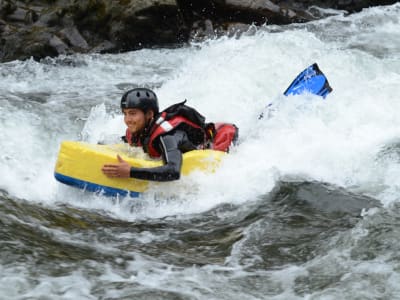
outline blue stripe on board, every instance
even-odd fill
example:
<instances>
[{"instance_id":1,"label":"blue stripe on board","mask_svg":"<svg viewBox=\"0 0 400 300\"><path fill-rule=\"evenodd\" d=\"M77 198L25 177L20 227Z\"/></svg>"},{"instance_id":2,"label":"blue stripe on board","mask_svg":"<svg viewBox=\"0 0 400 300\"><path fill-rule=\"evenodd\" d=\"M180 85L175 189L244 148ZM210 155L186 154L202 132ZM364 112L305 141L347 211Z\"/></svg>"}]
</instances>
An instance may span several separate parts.
<instances>
[{"instance_id":1,"label":"blue stripe on board","mask_svg":"<svg viewBox=\"0 0 400 300\"><path fill-rule=\"evenodd\" d=\"M102 195L109 196L125 196L129 195L131 197L139 197L140 193L132 191L125 190L109 187L104 186L88 182L74 178L60 174L55 172L54 175L57 180L65 184L82 189L88 191L101 193Z\"/></svg>"}]
</instances>

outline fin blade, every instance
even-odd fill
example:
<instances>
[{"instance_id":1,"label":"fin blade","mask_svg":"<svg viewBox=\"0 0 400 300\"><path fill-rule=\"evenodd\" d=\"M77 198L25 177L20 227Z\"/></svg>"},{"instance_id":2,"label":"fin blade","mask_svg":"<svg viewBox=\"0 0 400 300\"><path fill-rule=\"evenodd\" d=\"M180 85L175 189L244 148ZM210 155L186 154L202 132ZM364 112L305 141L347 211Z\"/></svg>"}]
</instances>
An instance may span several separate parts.
<instances>
[{"instance_id":1,"label":"fin blade","mask_svg":"<svg viewBox=\"0 0 400 300\"><path fill-rule=\"evenodd\" d=\"M285 96L292 95L299 95L306 92L318 95L324 98L333 90L330 86L328 81L326 77L320 69L316 62L301 72L293 81L289 86L284 93Z\"/></svg>"}]
</instances>

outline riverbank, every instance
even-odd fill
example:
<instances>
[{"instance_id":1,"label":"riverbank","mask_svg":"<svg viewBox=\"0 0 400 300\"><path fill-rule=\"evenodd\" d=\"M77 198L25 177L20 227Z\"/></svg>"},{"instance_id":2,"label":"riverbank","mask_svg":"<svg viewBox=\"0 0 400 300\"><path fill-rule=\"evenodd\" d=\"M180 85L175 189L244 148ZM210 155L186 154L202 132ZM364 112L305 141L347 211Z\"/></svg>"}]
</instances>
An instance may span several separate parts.
<instances>
[{"instance_id":1,"label":"riverbank","mask_svg":"<svg viewBox=\"0 0 400 300\"><path fill-rule=\"evenodd\" d=\"M200 40L226 34L236 34L248 30L249 26L259 26L263 24L275 24L279 25L306 22L326 17L333 12L329 9L342 10L344 14L350 14L371 6L397 3L393 0L380 1L376 0L329 1L307 0L285 1L246 1L228 0L222 1L210 0L198 2L191 0L122 0L118 1L104 0L85 0L81 1L65 0L53 0L25 1L5 0L0 3L0 62L33 58L37 60L47 57L77 53L118 53L146 48L163 47L178 47L194 40Z\"/></svg>"}]
</instances>

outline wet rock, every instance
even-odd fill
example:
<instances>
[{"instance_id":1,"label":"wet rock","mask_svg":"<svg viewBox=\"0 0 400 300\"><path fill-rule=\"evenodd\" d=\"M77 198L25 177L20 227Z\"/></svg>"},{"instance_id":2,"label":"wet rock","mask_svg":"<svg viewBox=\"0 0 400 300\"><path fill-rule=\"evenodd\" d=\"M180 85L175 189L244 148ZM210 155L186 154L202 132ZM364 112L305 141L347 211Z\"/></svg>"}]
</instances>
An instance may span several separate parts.
<instances>
[{"instance_id":1,"label":"wet rock","mask_svg":"<svg viewBox=\"0 0 400 300\"><path fill-rule=\"evenodd\" d=\"M6 18L7 21L16 22L25 22L25 18L27 14L28 11L24 9L18 8L16 8L12 13L7 15Z\"/></svg>"},{"instance_id":2,"label":"wet rock","mask_svg":"<svg viewBox=\"0 0 400 300\"><path fill-rule=\"evenodd\" d=\"M213 38L216 36L216 30L214 29L212 21L208 19L207 19L203 21L197 21L192 24L192 29L191 34L192 32L191 39L194 40L201 40Z\"/></svg>"},{"instance_id":3,"label":"wet rock","mask_svg":"<svg viewBox=\"0 0 400 300\"><path fill-rule=\"evenodd\" d=\"M67 54L69 48L68 47L61 39L54 35L50 38L49 42L49 46L56 51L57 55L66 54Z\"/></svg>"},{"instance_id":4,"label":"wet rock","mask_svg":"<svg viewBox=\"0 0 400 300\"><path fill-rule=\"evenodd\" d=\"M2 37L0 41L1 49L0 53L2 61L7 61L19 58L20 59L26 59L30 57L42 57L43 55L47 55L52 52L48 44L51 37L51 35L44 30L40 28L33 28L30 30L24 29L26 28L17 30L15 26L9 26L7 32L3 32ZM36 35L34 39L32 39L32 35ZM57 55L57 53L53 53L53 55Z\"/></svg>"},{"instance_id":5,"label":"wet rock","mask_svg":"<svg viewBox=\"0 0 400 300\"><path fill-rule=\"evenodd\" d=\"M91 51L95 53L101 53L116 52L116 45L113 43L107 40L101 42L97 45L94 47L93 47Z\"/></svg>"},{"instance_id":6,"label":"wet rock","mask_svg":"<svg viewBox=\"0 0 400 300\"><path fill-rule=\"evenodd\" d=\"M42 59L48 56L52 57L60 54L97 52L101 53L130 51L148 47L172 47L179 46L191 40L205 39L227 34L232 36L263 24L287 24L295 22L305 22L323 17L325 13L314 13L310 8L315 7L341 9L351 12L375 5L394 4L394 0L330 0L326 1L314 0L204 0L43 0L31 1L3 0L0 4L0 62L32 57L36 59Z\"/></svg>"},{"instance_id":7,"label":"wet rock","mask_svg":"<svg viewBox=\"0 0 400 300\"><path fill-rule=\"evenodd\" d=\"M83 53L88 52L116 52L134 50L146 47L169 47L187 41L189 30L184 23L175 0L122 0L118 1L106 0L84 0L20 1L8 0L0 2L0 16L3 21L0 28L2 34L0 44L0 61L9 61L15 59L25 59L31 57L39 59L49 56L77 52Z\"/></svg>"},{"instance_id":8,"label":"wet rock","mask_svg":"<svg viewBox=\"0 0 400 300\"><path fill-rule=\"evenodd\" d=\"M86 41L79 32L76 27L69 27L60 31L61 36L66 40L68 41L70 45L79 49L86 50L89 48L88 44Z\"/></svg>"},{"instance_id":9,"label":"wet rock","mask_svg":"<svg viewBox=\"0 0 400 300\"><path fill-rule=\"evenodd\" d=\"M64 21L63 21L66 11L60 8L56 8L54 9L46 10L39 15L37 20L36 25L43 26L53 27L58 26L62 27Z\"/></svg>"},{"instance_id":10,"label":"wet rock","mask_svg":"<svg viewBox=\"0 0 400 300\"><path fill-rule=\"evenodd\" d=\"M14 2L15 1L1 1L0 4L0 14L4 19L4 16L10 15L14 13L15 9L16 11L18 7L17 6Z\"/></svg>"}]
</instances>

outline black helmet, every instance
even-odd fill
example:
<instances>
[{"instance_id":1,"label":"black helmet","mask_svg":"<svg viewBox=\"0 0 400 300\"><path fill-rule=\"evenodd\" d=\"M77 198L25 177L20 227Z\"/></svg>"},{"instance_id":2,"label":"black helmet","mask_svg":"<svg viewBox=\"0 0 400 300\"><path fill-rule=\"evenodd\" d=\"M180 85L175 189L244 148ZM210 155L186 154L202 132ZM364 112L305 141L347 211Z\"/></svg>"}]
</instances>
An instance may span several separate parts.
<instances>
[{"instance_id":1,"label":"black helmet","mask_svg":"<svg viewBox=\"0 0 400 300\"><path fill-rule=\"evenodd\" d=\"M146 113L149 109L153 110L154 114L158 114L159 110L158 101L156 94L152 90L145 88L135 88L124 93L121 99L121 109L132 108L136 108L141 110Z\"/></svg>"}]
</instances>

